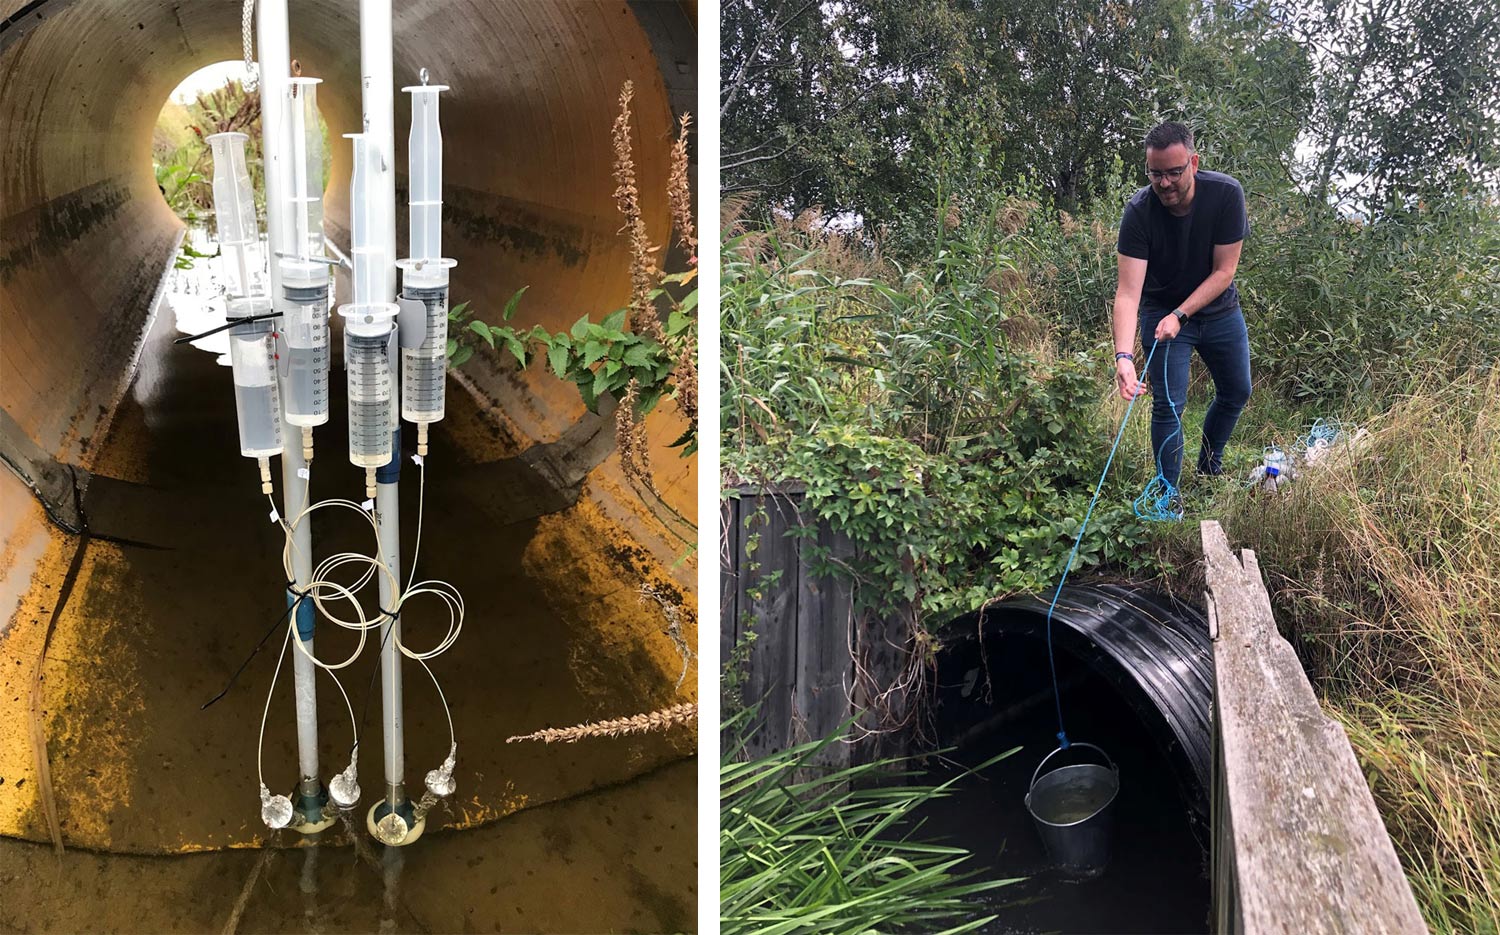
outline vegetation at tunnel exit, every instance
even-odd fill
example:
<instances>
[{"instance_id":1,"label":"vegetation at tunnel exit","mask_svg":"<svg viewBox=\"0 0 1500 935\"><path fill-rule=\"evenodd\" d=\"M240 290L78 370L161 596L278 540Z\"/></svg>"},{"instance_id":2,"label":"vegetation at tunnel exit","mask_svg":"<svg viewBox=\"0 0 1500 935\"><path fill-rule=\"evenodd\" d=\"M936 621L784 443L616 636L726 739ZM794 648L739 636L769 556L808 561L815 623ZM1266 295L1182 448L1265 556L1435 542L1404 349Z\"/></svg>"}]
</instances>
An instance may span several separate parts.
<instances>
[{"instance_id":1,"label":"vegetation at tunnel exit","mask_svg":"<svg viewBox=\"0 0 1500 935\"><path fill-rule=\"evenodd\" d=\"M1112 394L1109 328L1120 207L1142 185L1140 137L1163 118L1193 125L1205 168L1226 171L1245 183L1252 223L1237 278L1250 330L1256 389L1225 459L1230 479L1184 481L1189 518L1224 517L1233 542L1257 548L1277 606L1331 712L1347 726L1429 924L1438 932L1500 932L1500 815L1492 782L1500 755L1492 572L1500 451L1479 437L1495 427L1493 372L1500 342L1500 2L1332 0L1325 4L1152 0L1100 4L931 0L810 5L741 0L724 4L721 117L725 152L721 388L725 497L748 484L804 488L802 555L852 587L858 616L910 621L901 689L920 707L926 662L944 638L943 623L991 598L1054 588L1126 405ZM1196 524L1144 525L1129 505L1151 475L1146 403L1137 405L1079 554L1075 574L1155 580L1195 601ZM1268 443L1288 445L1318 417L1371 425L1376 441L1358 463L1271 500L1240 483ZM1211 389L1200 375L1189 391L1189 458ZM746 529L744 573L756 594L778 586L757 574L758 532ZM811 534L820 523L853 540L853 558L833 554Z\"/></svg>"}]
</instances>

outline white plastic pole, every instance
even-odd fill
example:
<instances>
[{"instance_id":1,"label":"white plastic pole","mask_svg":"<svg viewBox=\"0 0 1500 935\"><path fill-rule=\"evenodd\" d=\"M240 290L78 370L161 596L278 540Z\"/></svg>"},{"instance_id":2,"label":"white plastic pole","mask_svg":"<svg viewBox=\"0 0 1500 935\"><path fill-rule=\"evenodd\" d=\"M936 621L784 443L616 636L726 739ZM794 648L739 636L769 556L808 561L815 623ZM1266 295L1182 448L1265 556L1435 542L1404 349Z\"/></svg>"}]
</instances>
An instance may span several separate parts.
<instances>
[{"instance_id":1,"label":"white plastic pole","mask_svg":"<svg viewBox=\"0 0 1500 935\"><path fill-rule=\"evenodd\" d=\"M391 1L387 0L360 0L360 24L363 130L379 155L375 176L369 189L371 215L378 220L377 237L385 285L376 302L394 302L396 293L395 244L395 169ZM382 709L386 803L393 810L405 805L401 657L396 645L400 630L399 618L387 618L381 629ZM394 478L377 486L376 504L382 560L399 582L399 549L398 484ZM389 609L396 599L388 576L380 575L380 596L383 609ZM399 343L392 341L391 374L400 373ZM400 451L393 449L393 458L399 465ZM399 405L392 405L393 417L399 412Z\"/></svg>"},{"instance_id":2,"label":"white plastic pole","mask_svg":"<svg viewBox=\"0 0 1500 935\"><path fill-rule=\"evenodd\" d=\"M287 236L290 219L284 216L290 156L287 151L286 114L290 74L289 30L286 0L258 0L257 47L259 52L262 146L267 214L268 264L272 296L280 296L282 285L277 254L287 252L292 247ZM293 649L300 782L299 791L305 795L317 795L320 789L317 737L315 667L306 655ZM307 505L306 463L300 446L294 442L284 446L281 459L285 514L290 521ZM297 589L305 590L312 578L310 519L304 517L293 532L293 569ZM304 643L310 653L313 646L310 639Z\"/></svg>"}]
</instances>

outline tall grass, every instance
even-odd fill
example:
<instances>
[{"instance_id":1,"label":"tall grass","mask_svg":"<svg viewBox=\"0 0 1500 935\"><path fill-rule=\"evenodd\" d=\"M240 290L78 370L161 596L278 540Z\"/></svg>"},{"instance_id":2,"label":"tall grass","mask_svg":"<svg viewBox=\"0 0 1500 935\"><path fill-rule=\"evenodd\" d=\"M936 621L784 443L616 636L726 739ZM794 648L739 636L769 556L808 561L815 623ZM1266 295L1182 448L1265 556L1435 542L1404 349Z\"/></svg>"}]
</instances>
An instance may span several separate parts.
<instances>
[{"instance_id":1,"label":"tall grass","mask_svg":"<svg viewBox=\"0 0 1500 935\"><path fill-rule=\"evenodd\" d=\"M1276 497L1224 487L1208 513L1221 515L1232 541L1256 549L1280 621L1301 654L1328 711L1345 726L1430 926L1440 932L1489 933L1500 931L1500 563L1500 371L1472 372L1450 384L1429 384L1371 421L1368 444L1308 471ZM1180 529L1167 550L1187 565L1198 548L1194 529Z\"/></svg>"},{"instance_id":2,"label":"tall grass","mask_svg":"<svg viewBox=\"0 0 1500 935\"><path fill-rule=\"evenodd\" d=\"M962 848L925 843L915 837L920 828L909 816L925 802L946 794L956 778L937 786L892 785L917 775L903 759L879 761L805 778L817 753L837 739L828 738L745 762L735 762L743 748L727 742L720 773L721 931L726 935L848 935L904 931L950 935L973 931L993 920L995 915L977 916L981 896L1016 880L973 881L960 867L971 855ZM976 769L981 769L1016 751L1010 751Z\"/></svg>"}]
</instances>

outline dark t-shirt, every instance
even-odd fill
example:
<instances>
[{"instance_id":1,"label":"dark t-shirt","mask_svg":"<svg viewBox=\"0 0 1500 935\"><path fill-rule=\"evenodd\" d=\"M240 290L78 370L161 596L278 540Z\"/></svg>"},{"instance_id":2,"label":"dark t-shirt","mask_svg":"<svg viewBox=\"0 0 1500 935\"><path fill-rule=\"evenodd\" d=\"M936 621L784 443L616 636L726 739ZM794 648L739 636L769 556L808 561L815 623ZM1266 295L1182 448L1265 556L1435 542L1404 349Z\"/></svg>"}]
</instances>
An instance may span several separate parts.
<instances>
[{"instance_id":1,"label":"dark t-shirt","mask_svg":"<svg viewBox=\"0 0 1500 935\"><path fill-rule=\"evenodd\" d=\"M1178 217L1171 214L1148 185L1130 198L1122 215L1117 248L1122 255L1148 260L1140 306L1141 312L1165 312L1177 308L1213 271L1213 247L1243 241L1249 230L1243 190L1238 180L1226 174L1201 169L1195 176L1195 195L1188 216ZM1207 317L1227 312L1239 305L1237 289L1232 281L1226 290L1193 315Z\"/></svg>"}]
</instances>

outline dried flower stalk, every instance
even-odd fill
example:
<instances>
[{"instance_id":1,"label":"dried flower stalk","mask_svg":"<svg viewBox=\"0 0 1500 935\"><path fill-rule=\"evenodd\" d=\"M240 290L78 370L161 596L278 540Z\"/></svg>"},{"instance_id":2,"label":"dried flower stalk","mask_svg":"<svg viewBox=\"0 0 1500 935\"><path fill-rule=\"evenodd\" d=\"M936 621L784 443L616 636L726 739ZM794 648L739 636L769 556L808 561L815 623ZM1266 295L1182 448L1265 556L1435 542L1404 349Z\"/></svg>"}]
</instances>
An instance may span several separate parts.
<instances>
[{"instance_id":1,"label":"dried flower stalk","mask_svg":"<svg viewBox=\"0 0 1500 935\"><path fill-rule=\"evenodd\" d=\"M697 404L698 372L696 367L695 352L696 342L689 342L684 347L672 371L676 392L676 399L679 407L690 422L696 422L698 413Z\"/></svg>"},{"instance_id":2,"label":"dried flower stalk","mask_svg":"<svg viewBox=\"0 0 1500 935\"><path fill-rule=\"evenodd\" d=\"M657 248L650 243L642 215L631 144L631 118L630 103L633 97L633 82L625 81L620 94L620 112L614 122L612 134L615 156L614 175L617 185L614 196L618 208L625 218L623 230L629 233L631 256L630 268L632 287L630 310L635 315L637 327L661 343L666 338L649 299L658 273L653 256Z\"/></svg>"},{"instance_id":3,"label":"dried flower stalk","mask_svg":"<svg viewBox=\"0 0 1500 935\"><path fill-rule=\"evenodd\" d=\"M696 267L698 260L698 244L693 214L691 192L689 180L689 163L686 146L688 130L691 122L691 114L683 114L679 120L678 134L670 153L671 169L668 184L669 203L679 243L689 255L689 264Z\"/></svg>"},{"instance_id":4,"label":"dried flower stalk","mask_svg":"<svg viewBox=\"0 0 1500 935\"><path fill-rule=\"evenodd\" d=\"M616 444L621 458L622 470L629 481L659 496L651 476L649 450L644 421L637 418L636 412L639 396L639 382L633 378L627 386L615 412L615 424Z\"/></svg>"},{"instance_id":5,"label":"dried flower stalk","mask_svg":"<svg viewBox=\"0 0 1500 935\"><path fill-rule=\"evenodd\" d=\"M528 735L508 737L506 743L539 740L546 743L559 742L575 742L586 737L611 736L667 730L675 726L695 723L697 719L697 705L693 703L684 703L655 711L626 717L577 725L565 728L548 728Z\"/></svg>"}]
</instances>

